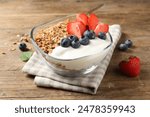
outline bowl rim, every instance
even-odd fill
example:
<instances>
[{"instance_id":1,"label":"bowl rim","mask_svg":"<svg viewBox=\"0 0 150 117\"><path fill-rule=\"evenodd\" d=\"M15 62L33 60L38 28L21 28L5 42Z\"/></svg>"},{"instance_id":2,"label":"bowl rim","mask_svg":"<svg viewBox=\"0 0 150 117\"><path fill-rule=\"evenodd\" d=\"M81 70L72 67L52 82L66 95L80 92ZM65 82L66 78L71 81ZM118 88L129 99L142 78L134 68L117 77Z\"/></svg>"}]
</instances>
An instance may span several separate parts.
<instances>
[{"instance_id":1,"label":"bowl rim","mask_svg":"<svg viewBox=\"0 0 150 117\"><path fill-rule=\"evenodd\" d=\"M30 34L31 43L32 43L35 49L35 50L39 51L42 55L43 57L43 55L47 57L47 56L53 59L61 61L69 61L76 60L84 58L91 56L98 54L96 53L89 55L77 58L71 59L73 58L69 59L62 59L56 58L52 56L51 56L43 51L37 44L35 41L34 36L33 37L35 29L41 26L50 23L48 24L56 23L54 22L65 20L65 19L76 15L73 14L73 15L69 15L56 19L56 18L51 20L47 22L42 23L35 26L31 29ZM110 47L112 45L113 41L113 39L109 31L108 34L110 38L110 44L106 46L103 50L103 51Z\"/></svg>"}]
</instances>

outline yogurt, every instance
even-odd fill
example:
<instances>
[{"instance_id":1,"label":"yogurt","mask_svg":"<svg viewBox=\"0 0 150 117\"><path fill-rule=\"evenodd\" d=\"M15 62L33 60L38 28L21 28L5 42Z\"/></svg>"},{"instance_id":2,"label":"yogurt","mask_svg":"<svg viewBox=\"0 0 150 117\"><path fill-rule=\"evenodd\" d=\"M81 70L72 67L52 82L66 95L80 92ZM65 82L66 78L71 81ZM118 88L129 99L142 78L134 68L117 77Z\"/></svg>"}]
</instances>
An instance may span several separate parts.
<instances>
[{"instance_id":1,"label":"yogurt","mask_svg":"<svg viewBox=\"0 0 150 117\"><path fill-rule=\"evenodd\" d=\"M104 48L108 46L110 44L110 40L109 39L103 40L99 38L96 37L95 39L91 39L89 44L84 46L85 45L81 45L79 48L75 49L70 46L70 47L65 48L61 46L56 47L52 52L50 55L53 57L54 57L58 59L74 59L83 57L95 54L104 50Z\"/></svg>"}]
</instances>

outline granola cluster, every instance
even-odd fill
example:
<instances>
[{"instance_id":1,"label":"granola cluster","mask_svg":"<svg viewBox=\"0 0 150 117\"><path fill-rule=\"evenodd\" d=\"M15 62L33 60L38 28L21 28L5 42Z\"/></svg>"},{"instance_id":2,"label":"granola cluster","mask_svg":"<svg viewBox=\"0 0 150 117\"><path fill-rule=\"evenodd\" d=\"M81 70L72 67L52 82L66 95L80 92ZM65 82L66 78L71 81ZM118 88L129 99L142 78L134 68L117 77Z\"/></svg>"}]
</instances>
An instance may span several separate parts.
<instances>
[{"instance_id":1,"label":"granola cluster","mask_svg":"<svg viewBox=\"0 0 150 117\"><path fill-rule=\"evenodd\" d=\"M36 34L35 39L35 40L37 44L43 51L47 53L51 53L53 49L57 47L59 44L60 46L61 39L67 36L68 34L67 30L66 26L67 28L67 22L68 24L69 20L65 20L67 21L59 22L59 23L55 25L41 30Z\"/></svg>"}]
</instances>

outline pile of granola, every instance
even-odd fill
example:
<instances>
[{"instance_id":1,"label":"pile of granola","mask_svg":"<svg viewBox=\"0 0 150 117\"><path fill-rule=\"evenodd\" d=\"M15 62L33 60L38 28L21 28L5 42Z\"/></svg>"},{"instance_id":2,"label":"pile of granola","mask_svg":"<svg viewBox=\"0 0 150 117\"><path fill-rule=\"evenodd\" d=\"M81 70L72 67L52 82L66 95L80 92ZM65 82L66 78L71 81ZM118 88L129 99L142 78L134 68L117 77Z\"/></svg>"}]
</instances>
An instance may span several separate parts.
<instances>
[{"instance_id":1,"label":"pile of granola","mask_svg":"<svg viewBox=\"0 0 150 117\"><path fill-rule=\"evenodd\" d=\"M59 22L59 23L55 25L41 30L36 34L35 39L35 40L37 44L43 51L47 53L51 53L53 49L59 45L60 45L61 39L67 36L68 35L67 28L67 24L69 21L70 20L66 20L62 22Z\"/></svg>"}]
</instances>

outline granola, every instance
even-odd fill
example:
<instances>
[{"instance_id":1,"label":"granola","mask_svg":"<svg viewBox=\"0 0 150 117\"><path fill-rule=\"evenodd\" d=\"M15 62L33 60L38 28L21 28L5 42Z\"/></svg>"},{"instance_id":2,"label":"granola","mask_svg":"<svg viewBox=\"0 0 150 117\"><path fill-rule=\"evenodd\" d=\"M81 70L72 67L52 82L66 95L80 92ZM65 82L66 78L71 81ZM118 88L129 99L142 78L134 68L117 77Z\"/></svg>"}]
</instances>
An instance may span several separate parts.
<instances>
[{"instance_id":1,"label":"granola","mask_svg":"<svg viewBox=\"0 0 150 117\"><path fill-rule=\"evenodd\" d=\"M69 21L70 20L65 20L67 21L60 22L57 24L53 26L43 29L39 31L38 32L36 36L35 35L35 40L37 44L43 51L47 53L51 53L53 49L57 47L60 43L62 38L66 37L68 35L67 28L67 24Z\"/></svg>"}]
</instances>

